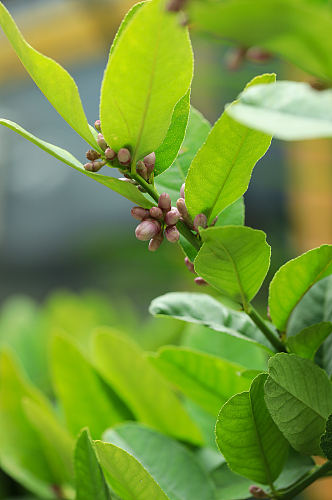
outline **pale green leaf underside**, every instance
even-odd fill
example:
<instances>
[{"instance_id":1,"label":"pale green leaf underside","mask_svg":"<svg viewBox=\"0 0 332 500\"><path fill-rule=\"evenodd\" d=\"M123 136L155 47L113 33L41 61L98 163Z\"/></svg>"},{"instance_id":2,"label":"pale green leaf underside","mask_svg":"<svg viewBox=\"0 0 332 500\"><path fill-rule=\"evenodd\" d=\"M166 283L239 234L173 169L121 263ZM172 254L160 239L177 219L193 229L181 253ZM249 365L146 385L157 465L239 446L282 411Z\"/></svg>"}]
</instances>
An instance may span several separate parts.
<instances>
[{"instance_id":1,"label":"pale green leaf underside","mask_svg":"<svg viewBox=\"0 0 332 500\"><path fill-rule=\"evenodd\" d=\"M269 300L270 313L273 322L279 330L283 331L286 329L290 315L295 307L312 286L320 280L332 274L332 245L324 245L309 251L288 262L277 271L270 285Z\"/></svg>"},{"instance_id":2,"label":"pale green leaf underside","mask_svg":"<svg viewBox=\"0 0 332 500\"><path fill-rule=\"evenodd\" d=\"M282 469L288 453L288 443L272 420L270 416L264 400L264 383L267 376L263 374L256 377L251 386L250 391L235 395L221 408L216 425L217 444L225 457L230 468L235 472L260 483L270 485L279 475Z\"/></svg>"},{"instance_id":3,"label":"pale green leaf underside","mask_svg":"<svg viewBox=\"0 0 332 500\"><path fill-rule=\"evenodd\" d=\"M59 147L46 142L33 135L14 122L4 119L0 119L0 124L5 126L14 131L46 152L71 167L83 174L95 180L128 199L136 204L145 208L150 208L153 204L140 193L135 186L129 183L121 181L118 179L86 171L81 163L69 152Z\"/></svg>"},{"instance_id":4,"label":"pale green leaf underside","mask_svg":"<svg viewBox=\"0 0 332 500\"><path fill-rule=\"evenodd\" d=\"M66 70L53 60L43 55L34 49L26 42L9 13L0 1L0 24L17 55L35 83L62 117L67 121L70 126L90 144L94 147L98 147L94 137L91 132L84 112L77 87L73 79Z\"/></svg>"},{"instance_id":5,"label":"pale green leaf underside","mask_svg":"<svg viewBox=\"0 0 332 500\"><path fill-rule=\"evenodd\" d=\"M276 424L294 449L301 453L312 455L321 454L320 444L320 438L324 431L327 418L332 411L332 385L326 373L310 360L299 357L293 354L285 354L281 353L271 358L269 362L269 376L265 386L265 400L270 413Z\"/></svg>"},{"instance_id":6,"label":"pale green leaf underside","mask_svg":"<svg viewBox=\"0 0 332 500\"><path fill-rule=\"evenodd\" d=\"M314 359L315 354L320 346L324 341L332 332L332 323L328 322L323 322L310 326L306 328L296 335L288 338L287 343L290 351L302 357L310 359Z\"/></svg>"}]
</instances>

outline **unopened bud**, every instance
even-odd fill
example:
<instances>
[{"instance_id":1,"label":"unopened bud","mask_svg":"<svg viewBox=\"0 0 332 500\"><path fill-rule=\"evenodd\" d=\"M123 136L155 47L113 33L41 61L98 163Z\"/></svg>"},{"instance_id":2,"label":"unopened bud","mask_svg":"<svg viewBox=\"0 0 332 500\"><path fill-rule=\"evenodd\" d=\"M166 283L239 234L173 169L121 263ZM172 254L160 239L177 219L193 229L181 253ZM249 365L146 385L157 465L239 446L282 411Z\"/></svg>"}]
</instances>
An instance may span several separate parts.
<instances>
[{"instance_id":1,"label":"unopened bud","mask_svg":"<svg viewBox=\"0 0 332 500\"><path fill-rule=\"evenodd\" d=\"M209 284L201 277L196 277L194 280L195 283L199 286L205 286Z\"/></svg>"},{"instance_id":2,"label":"unopened bud","mask_svg":"<svg viewBox=\"0 0 332 500\"><path fill-rule=\"evenodd\" d=\"M218 216L216 216L213 220L211 224L209 225L214 226L215 226L218 220Z\"/></svg>"},{"instance_id":3,"label":"unopened bud","mask_svg":"<svg viewBox=\"0 0 332 500\"><path fill-rule=\"evenodd\" d=\"M178 12L182 9L183 9L187 0L170 0L166 8L168 12Z\"/></svg>"},{"instance_id":4,"label":"unopened bud","mask_svg":"<svg viewBox=\"0 0 332 500\"><path fill-rule=\"evenodd\" d=\"M165 235L168 241L172 243L174 243L178 241L180 237L180 234L176 226L168 226L165 231Z\"/></svg>"},{"instance_id":5,"label":"unopened bud","mask_svg":"<svg viewBox=\"0 0 332 500\"><path fill-rule=\"evenodd\" d=\"M90 162L85 164L84 165L84 169L87 171L92 171L93 166L92 162Z\"/></svg>"},{"instance_id":6,"label":"unopened bud","mask_svg":"<svg viewBox=\"0 0 332 500\"><path fill-rule=\"evenodd\" d=\"M148 171L146 166L143 161L138 161L136 167L136 171L143 179L148 180Z\"/></svg>"},{"instance_id":7,"label":"unopened bud","mask_svg":"<svg viewBox=\"0 0 332 500\"><path fill-rule=\"evenodd\" d=\"M98 160L96 159L100 158L100 153L97 152L97 151L90 149L86 154L86 158L91 161Z\"/></svg>"},{"instance_id":8,"label":"unopened bud","mask_svg":"<svg viewBox=\"0 0 332 500\"><path fill-rule=\"evenodd\" d=\"M138 206L136 206L131 209L131 214L134 219L142 221L150 216L150 214L149 210Z\"/></svg>"},{"instance_id":9,"label":"unopened bud","mask_svg":"<svg viewBox=\"0 0 332 500\"><path fill-rule=\"evenodd\" d=\"M163 240L163 236L162 232L159 232L155 237L150 240L149 245L148 247L149 251L153 252L157 250L160 246L161 245Z\"/></svg>"},{"instance_id":10,"label":"unopened bud","mask_svg":"<svg viewBox=\"0 0 332 500\"><path fill-rule=\"evenodd\" d=\"M180 197L184 199L185 199L185 183L183 183L180 190Z\"/></svg>"},{"instance_id":11,"label":"unopened bud","mask_svg":"<svg viewBox=\"0 0 332 500\"><path fill-rule=\"evenodd\" d=\"M101 131L101 122L100 120L96 120L94 124L94 125L97 131L98 130L100 133Z\"/></svg>"},{"instance_id":12,"label":"unopened bud","mask_svg":"<svg viewBox=\"0 0 332 500\"><path fill-rule=\"evenodd\" d=\"M188 257L185 257L184 261L187 268L191 273L195 274L194 264L192 263Z\"/></svg>"},{"instance_id":13,"label":"unopened bud","mask_svg":"<svg viewBox=\"0 0 332 500\"><path fill-rule=\"evenodd\" d=\"M171 226L177 224L180 218L180 215L177 209L178 208L171 208L171 210L167 212L165 218L165 222L167 226Z\"/></svg>"},{"instance_id":14,"label":"unopened bud","mask_svg":"<svg viewBox=\"0 0 332 500\"><path fill-rule=\"evenodd\" d=\"M249 48L246 53L246 58L251 61L255 63L265 63L272 59L272 54L269 52L256 46Z\"/></svg>"},{"instance_id":15,"label":"unopened bud","mask_svg":"<svg viewBox=\"0 0 332 500\"><path fill-rule=\"evenodd\" d=\"M176 206L178 210L180 215L186 224L191 228L192 228L192 221L187 209L184 198L179 198L176 203Z\"/></svg>"},{"instance_id":16,"label":"unopened bud","mask_svg":"<svg viewBox=\"0 0 332 500\"><path fill-rule=\"evenodd\" d=\"M151 174L154 169L156 160L156 156L154 152L153 152L148 155L144 157L143 161L147 169L149 175L150 174Z\"/></svg>"},{"instance_id":17,"label":"unopened bud","mask_svg":"<svg viewBox=\"0 0 332 500\"><path fill-rule=\"evenodd\" d=\"M261 488L257 486L253 485L254 486L250 486L249 491L251 495L255 498L261 499L265 499L268 498L268 494Z\"/></svg>"},{"instance_id":18,"label":"unopened bud","mask_svg":"<svg viewBox=\"0 0 332 500\"><path fill-rule=\"evenodd\" d=\"M150 209L150 213L151 217L158 220L162 220L164 216L164 214L161 208L155 206L151 208Z\"/></svg>"},{"instance_id":19,"label":"unopened bud","mask_svg":"<svg viewBox=\"0 0 332 500\"><path fill-rule=\"evenodd\" d=\"M151 239L155 237L160 231L161 230L161 226L159 222L153 219L146 219L141 222L137 227L135 231L136 238L142 241L146 241Z\"/></svg>"},{"instance_id":20,"label":"unopened bud","mask_svg":"<svg viewBox=\"0 0 332 500\"><path fill-rule=\"evenodd\" d=\"M85 170L92 172L98 172L105 164L105 162L103 161L93 161L93 162L85 164L84 166Z\"/></svg>"},{"instance_id":21,"label":"unopened bud","mask_svg":"<svg viewBox=\"0 0 332 500\"><path fill-rule=\"evenodd\" d=\"M126 148L121 148L118 152L118 160L121 165L125 165L126 166L130 164L131 159L131 155L130 151Z\"/></svg>"},{"instance_id":22,"label":"unopened bud","mask_svg":"<svg viewBox=\"0 0 332 500\"><path fill-rule=\"evenodd\" d=\"M112 161L116 156L116 152L112 149L109 147L107 147L105 151L105 156L107 160Z\"/></svg>"},{"instance_id":23,"label":"unopened bud","mask_svg":"<svg viewBox=\"0 0 332 500\"><path fill-rule=\"evenodd\" d=\"M168 193L164 192L159 196L158 205L162 210L169 211L171 208L171 199Z\"/></svg>"},{"instance_id":24,"label":"unopened bud","mask_svg":"<svg viewBox=\"0 0 332 500\"><path fill-rule=\"evenodd\" d=\"M206 215L202 213L195 216L193 224L194 228L195 231L199 231L199 227L206 228L207 226L207 217L205 216Z\"/></svg>"},{"instance_id":25,"label":"unopened bud","mask_svg":"<svg viewBox=\"0 0 332 500\"><path fill-rule=\"evenodd\" d=\"M108 146L104 138L104 136L100 133L99 133L97 138L97 142L101 149L104 151L106 150Z\"/></svg>"},{"instance_id":26,"label":"unopened bud","mask_svg":"<svg viewBox=\"0 0 332 500\"><path fill-rule=\"evenodd\" d=\"M237 48L231 48L226 55L226 66L228 70L233 71L237 71L242 65L245 59L247 49L243 47L239 47Z\"/></svg>"}]
</instances>

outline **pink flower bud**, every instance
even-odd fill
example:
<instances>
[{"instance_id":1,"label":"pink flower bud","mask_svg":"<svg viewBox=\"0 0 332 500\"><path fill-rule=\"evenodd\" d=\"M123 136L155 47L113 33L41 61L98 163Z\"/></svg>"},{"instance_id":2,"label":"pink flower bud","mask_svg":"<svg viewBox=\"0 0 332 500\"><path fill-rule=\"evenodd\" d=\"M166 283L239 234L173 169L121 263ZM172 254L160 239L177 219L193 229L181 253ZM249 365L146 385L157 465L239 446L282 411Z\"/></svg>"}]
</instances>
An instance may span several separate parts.
<instances>
[{"instance_id":1,"label":"pink flower bud","mask_svg":"<svg viewBox=\"0 0 332 500\"><path fill-rule=\"evenodd\" d=\"M188 257L185 257L184 261L186 266L191 273L195 274L194 264L190 261Z\"/></svg>"},{"instance_id":2,"label":"pink flower bud","mask_svg":"<svg viewBox=\"0 0 332 500\"><path fill-rule=\"evenodd\" d=\"M272 56L273 55L269 52L256 46L249 48L246 53L246 58L251 61L255 63L265 63L271 60Z\"/></svg>"},{"instance_id":3,"label":"pink flower bud","mask_svg":"<svg viewBox=\"0 0 332 500\"><path fill-rule=\"evenodd\" d=\"M177 209L178 208L171 208L171 210L166 213L165 218L165 222L167 226L171 226L177 224L180 218L180 215Z\"/></svg>"},{"instance_id":4,"label":"pink flower bud","mask_svg":"<svg viewBox=\"0 0 332 500\"><path fill-rule=\"evenodd\" d=\"M149 245L148 247L149 251L153 252L157 250L160 246L161 245L163 240L163 235L161 231L160 233L150 240Z\"/></svg>"},{"instance_id":5,"label":"pink flower bud","mask_svg":"<svg viewBox=\"0 0 332 500\"><path fill-rule=\"evenodd\" d=\"M168 12L178 12L185 7L186 0L170 0L166 8Z\"/></svg>"},{"instance_id":6,"label":"pink flower bud","mask_svg":"<svg viewBox=\"0 0 332 500\"><path fill-rule=\"evenodd\" d=\"M98 160L96 159L100 158L100 153L97 152L97 151L90 149L86 154L86 158L91 161Z\"/></svg>"},{"instance_id":7,"label":"pink flower bud","mask_svg":"<svg viewBox=\"0 0 332 500\"><path fill-rule=\"evenodd\" d=\"M126 148L121 148L118 152L118 160L121 165L125 165L126 166L130 164L131 159L131 155L130 151Z\"/></svg>"},{"instance_id":8,"label":"pink flower bud","mask_svg":"<svg viewBox=\"0 0 332 500\"><path fill-rule=\"evenodd\" d=\"M174 243L178 241L180 237L180 234L176 226L168 226L165 231L165 235L168 241L172 243Z\"/></svg>"},{"instance_id":9,"label":"pink flower bud","mask_svg":"<svg viewBox=\"0 0 332 500\"><path fill-rule=\"evenodd\" d=\"M150 174L151 174L154 169L156 160L156 156L154 152L153 152L148 155L144 157L143 161L147 169L149 175Z\"/></svg>"},{"instance_id":10,"label":"pink flower bud","mask_svg":"<svg viewBox=\"0 0 332 500\"><path fill-rule=\"evenodd\" d=\"M147 168L144 163L143 161L138 161L136 167L136 171L143 179L148 180L148 172Z\"/></svg>"},{"instance_id":11,"label":"pink flower bud","mask_svg":"<svg viewBox=\"0 0 332 500\"><path fill-rule=\"evenodd\" d=\"M97 131L98 130L100 133L101 131L101 122L100 120L96 120L94 125Z\"/></svg>"},{"instance_id":12,"label":"pink flower bud","mask_svg":"<svg viewBox=\"0 0 332 500\"><path fill-rule=\"evenodd\" d=\"M131 214L134 219L142 221L142 220L147 219L150 215L150 214L149 210L143 208L138 206L131 208Z\"/></svg>"},{"instance_id":13,"label":"pink flower bud","mask_svg":"<svg viewBox=\"0 0 332 500\"><path fill-rule=\"evenodd\" d=\"M186 224L191 228L192 228L192 221L187 209L184 198L179 198L176 203L176 206L180 215Z\"/></svg>"},{"instance_id":14,"label":"pink flower bud","mask_svg":"<svg viewBox=\"0 0 332 500\"><path fill-rule=\"evenodd\" d=\"M162 210L169 211L171 208L171 199L168 193L164 192L159 196L158 205Z\"/></svg>"},{"instance_id":15,"label":"pink flower bud","mask_svg":"<svg viewBox=\"0 0 332 500\"><path fill-rule=\"evenodd\" d=\"M158 220L162 220L164 216L163 210L155 206L150 209L150 213L151 217Z\"/></svg>"},{"instance_id":16,"label":"pink flower bud","mask_svg":"<svg viewBox=\"0 0 332 500\"><path fill-rule=\"evenodd\" d=\"M261 488L257 486L253 485L254 486L250 486L249 491L251 495L255 498L261 499L265 499L268 498L268 494Z\"/></svg>"},{"instance_id":17,"label":"pink flower bud","mask_svg":"<svg viewBox=\"0 0 332 500\"><path fill-rule=\"evenodd\" d=\"M199 286L205 286L209 284L201 277L196 277L194 280L195 283Z\"/></svg>"},{"instance_id":18,"label":"pink flower bud","mask_svg":"<svg viewBox=\"0 0 332 500\"><path fill-rule=\"evenodd\" d=\"M98 172L106 163L105 161L93 161L92 164L92 171L94 172Z\"/></svg>"},{"instance_id":19,"label":"pink flower bud","mask_svg":"<svg viewBox=\"0 0 332 500\"><path fill-rule=\"evenodd\" d=\"M106 150L108 146L105 140L103 135L100 132L98 135L97 142L101 149L104 151Z\"/></svg>"},{"instance_id":20,"label":"pink flower bud","mask_svg":"<svg viewBox=\"0 0 332 500\"><path fill-rule=\"evenodd\" d=\"M161 226L159 222L153 219L146 219L141 222L137 227L135 231L136 238L142 241L146 241L151 239L155 237L160 231L161 230Z\"/></svg>"},{"instance_id":21,"label":"pink flower bud","mask_svg":"<svg viewBox=\"0 0 332 500\"><path fill-rule=\"evenodd\" d=\"M207 217L205 216L206 215L202 213L195 216L193 224L194 228L195 231L199 231L199 227L206 228L207 226Z\"/></svg>"},{"instance_id":22,"label":"pink flower bud","mask_svg":"<svg viewBox=\"0 0 332 500\"><path fill-rule=\"evenodd\" d=\"M107 160L112 161L116 156L116 152L112 149L109 147L107 147L105 151L105 156Z\"/></svg>"},{"instance_id":23,"label":"pink flower bud","mask_svg":"<svg viewBox=\"0 0 332 500\"><path fill-rule=\"evenodd\" d=\"M180 197L184 199L185 199L185 183L183 183L180 190Z\"/></svg>"},{"instance_id":24,"label":"pink flower bud","mask_svg":"<svg viewBox=\"0 0 332 500\"><path fill-rule=\"evenodd\" d=\"M90 162L85 164L84 163L84 168L86 171L90 171L91 172L93 168L93 166L92 162Z\"/></svg>"}]
</instances>

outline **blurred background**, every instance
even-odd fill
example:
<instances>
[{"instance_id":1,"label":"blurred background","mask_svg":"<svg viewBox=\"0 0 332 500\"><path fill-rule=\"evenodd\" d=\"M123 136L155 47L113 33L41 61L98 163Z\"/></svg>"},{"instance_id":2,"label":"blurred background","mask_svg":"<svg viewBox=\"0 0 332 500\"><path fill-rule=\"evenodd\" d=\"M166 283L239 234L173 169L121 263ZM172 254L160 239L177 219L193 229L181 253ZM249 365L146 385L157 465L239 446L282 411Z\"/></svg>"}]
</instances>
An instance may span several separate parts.
<instances>
[{"instance_id":1,"label":"blurred background","mask_svg":"<svg viewBox=\"0 0 332 500\"><path fill-rule=\"evenodd\" d=\"M70 169L9 130L2 128L0 132L0 307L0 325L14 315L17 301L23 301L29 316L41 303L53 304L54 290L69 290L59 293L64 303L75 299L68 293L94 289L111 305L126 304L118 308L118 320L129 314L133 322L146 318L151 299L168 291L195 290L192 280L183 263L182 253L176 246L165 243L156 254L148 253L147 246L134 238L135 221L130 217L131 204L115 193ZM273 250L270 276L288 259L304 251L332 240L332 150L330 141L312 141L289 144L273 141L272 147L254 170L251 186L245 196L247 225L266 231ZM77 82L88 119L91 124L98 118L99 91L111 41L124 14L135 1L124 0L9 0L3 2L13 15L25 37L35 48L54 58L67 68ZM213 123L220 115L225 104L234 99L251 77L264 72L276 72L279 79L308 80L308 76L286 63L273 58L263 65L247 60L235 71L230 69L234 61L234 48L197 36L193 30L192 36L196 62L191 102ZM37 136L71 151L82 162L88 147L57 114L26 73L4 36L0 32L0 115L16 122ZM306 498L325 500L324 490L313 491ZM258 298L258 305L263 311L266 306L262 293ZM92 311L89 319L93 323L94 315Z\"/></svg>"}]
</instances>

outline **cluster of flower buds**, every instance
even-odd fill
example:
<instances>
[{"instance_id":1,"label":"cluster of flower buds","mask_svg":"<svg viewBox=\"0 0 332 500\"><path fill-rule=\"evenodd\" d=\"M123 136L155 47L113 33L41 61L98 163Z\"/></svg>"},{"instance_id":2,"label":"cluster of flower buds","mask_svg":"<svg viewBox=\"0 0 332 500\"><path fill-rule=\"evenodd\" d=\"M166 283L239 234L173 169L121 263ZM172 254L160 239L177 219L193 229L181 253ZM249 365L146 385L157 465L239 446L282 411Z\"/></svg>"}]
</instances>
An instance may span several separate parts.
<instances>
[{"instance_id":1,"label":"cluster of flower buds","mask_svg":"<svg viewBox=\"0 0 332 500\"><path fill-rule=\"evenodd\" d=\"M250 486L249 491L251 495L255 498L261 499L265 499L269 498L269 495L261 488L257 486L253 485L254 486Z\"/></svg>"}]
</instances>

